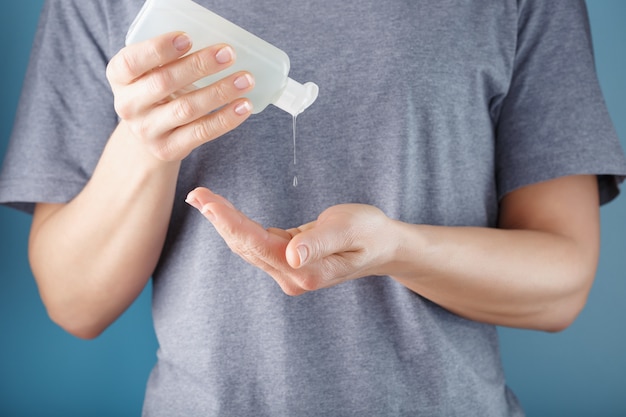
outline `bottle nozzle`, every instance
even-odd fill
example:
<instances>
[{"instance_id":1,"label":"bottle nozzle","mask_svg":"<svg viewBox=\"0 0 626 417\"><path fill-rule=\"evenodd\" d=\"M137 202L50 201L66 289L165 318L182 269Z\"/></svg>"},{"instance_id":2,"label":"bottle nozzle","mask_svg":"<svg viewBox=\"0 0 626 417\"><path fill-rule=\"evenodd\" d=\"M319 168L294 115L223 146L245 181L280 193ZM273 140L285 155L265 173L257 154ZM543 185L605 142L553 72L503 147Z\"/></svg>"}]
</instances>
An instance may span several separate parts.
<instances>
[{"instance_id":1,"label":"bottle nozzle","mask_svg":"<svg viewBox=\"0 0 626 417\"><path fill-rule=\"evenodd\" d=\"M308 82L303 85L296 81L290 78L287 78L287 84L280 96L273 102L274 105L294 116L296 116L309 107L317 98L319 90L318 86L312 82Z\"/></svg>"}]
</instances>

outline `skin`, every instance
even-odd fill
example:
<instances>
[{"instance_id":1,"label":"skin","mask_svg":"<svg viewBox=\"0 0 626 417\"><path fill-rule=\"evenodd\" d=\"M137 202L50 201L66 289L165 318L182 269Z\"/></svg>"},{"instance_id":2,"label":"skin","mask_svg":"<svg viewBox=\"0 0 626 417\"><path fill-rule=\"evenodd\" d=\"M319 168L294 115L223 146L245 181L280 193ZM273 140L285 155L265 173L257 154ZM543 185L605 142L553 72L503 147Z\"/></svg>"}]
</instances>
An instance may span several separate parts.
<instances>
[{"instance_id":1,"label":"skin","mask_svg":"<svg viewBox=\"0 0 626 417\"><path fill-rule=\"evenodd\" d=\"M214 226L232 250L273 277L286 294L294 296L366 276L389 276L421 295L462 316L475 320L502 325L556 331L567 328L584 306L597 266L599 246L599 215L597 181L594 176L569 176L525 187L507 194L501 202L499 229L406 224L390 218L375 207L364 205L340 205L328 208L316 220L291 230L267 229L245 216L224 198L202 187L189 193L187 202L198 209ZM76 198L66 204L37 203L32 223L29 247L30 262L43 301L52 320L81 339L96 337L121 315L145 287L160 257L171 213L180 163L192 150L239 126L251 113L251 104L241 96L255 86L251 74L240 72L197 91L188 87L195 81L231 65L236 58L228 45L215 45L182 58L192 45L182 33L171 33L121 50L109 63L106 73L115 97L115 108L122 121L112 134L90 181Z\"/></svg>"},{"instance_id":2,"label":"skin","mask_svg":"<svg viewBox=\"0 0 626 417\"><path fill-rule=\"evenodd\" d=\"M570 176L532 185L510 193L501 202L500 228L452 227L408 224L388 218L383 212L373 206L352 204L334 206L321 213L317 220L294 229L266 229L248 218L225 199L206 188L198 188L188 195L187 202L198 209L214 226L231 249L251 264L270 274L286 294L297 295L371 275L390 276L408 288L455 313L473 320L500 325L557 332L569 326L584 307L597 268L599 239L599 218L597 182L595 176Z\"/></svg>"},{"instance_id":3,"label":"skin","mask_svg":"<svg viewBox=\"0 0 626 417\"><path fill-rule=\"evenodd\" d=\"M110 137L92 177L83 190L68 204L36 204L29 241L29 258L41 297L52 320L69 332L81 338L95 338L128 307L146 285L159 259L171 214L180 161L195 148L237 127L251 114L251 103L240 97L252 88L254 81L249 73L237 73L203 89L180 95L193 82L233 64L236 57L227 45L216 45L180 59L192 46L181 33L171 33L123 49L111 60L107 68L107 76L115 96L115 108L122 121Z\"/></svg>"}]
</instances>

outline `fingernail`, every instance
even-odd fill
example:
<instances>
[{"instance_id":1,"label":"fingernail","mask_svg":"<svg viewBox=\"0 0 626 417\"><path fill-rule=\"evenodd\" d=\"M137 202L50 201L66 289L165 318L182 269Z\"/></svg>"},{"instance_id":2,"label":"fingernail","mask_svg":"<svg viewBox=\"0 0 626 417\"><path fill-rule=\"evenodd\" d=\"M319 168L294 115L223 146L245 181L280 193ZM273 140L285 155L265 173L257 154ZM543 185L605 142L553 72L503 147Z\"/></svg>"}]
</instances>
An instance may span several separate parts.
<instances>
[{"instance_id":1,"label":"fingernail","mask_svg":"<svg viewBox=\"0 0 626 417\"><path fill-rule=\"evenodd\" d=\"M182 35L177 36L173 41L174 46L177 50L182 52L186 50L190 47L191 43L191 39L185 34L180 34Z\"/></svg>"},{"instance_id":2,"label":"fingernail","mask_svg":"<svg viewBox=\"0 0 626 417\"><path fill-rule=\"evenodd\" d=\"M251 104L247 101L243 101L236 106L234 110L236 114L240 115L244 115L250 112L252 108Z\"/></svg>"},{"instance_id":3,"label":"fingernail","mask_svg":"<svg viewBox=\"0 0 626 417\"><path fill-rule=\"evenodd\" d=\"M247 88L252 85L253 81L251 76L249 74L245 74L238 77L234 80L234 84L237 88L242 90Z\"/></svg>"},{"instance_id":4,"label":"fingernail","mask_svg":"<svg viewBox=\"0 0 626 417\"><path fill-rule=\"evenodd\" d=\"M190 197L188 196L185 201L187 203L196 209L199 210L202 208L199 202L196 198Z\"/></svg>"},{"instance_id":5,"label":"fingernail","mask_svg":"<svg viewBox=\"0 0 626 417\"><path fill-rule=\"evenodd\" d=\"M301 266L304 265L307 260L309 251L308 250L307 246L303 245L299 245L297 248L297 250L300 260L300 264Z\"/></svg>"},{"instance_id":6,"label":"fingernail","mask_svg":"<svg viewBox=\"0 0 626 417\"><path fill-rule=\"evenodd\" d=\"M217 62L221 64L225 64L233 60L234 56L234 52L231 47L227 46L222 48L216 53L215 57Z\"/></svg>"}]
</instances>

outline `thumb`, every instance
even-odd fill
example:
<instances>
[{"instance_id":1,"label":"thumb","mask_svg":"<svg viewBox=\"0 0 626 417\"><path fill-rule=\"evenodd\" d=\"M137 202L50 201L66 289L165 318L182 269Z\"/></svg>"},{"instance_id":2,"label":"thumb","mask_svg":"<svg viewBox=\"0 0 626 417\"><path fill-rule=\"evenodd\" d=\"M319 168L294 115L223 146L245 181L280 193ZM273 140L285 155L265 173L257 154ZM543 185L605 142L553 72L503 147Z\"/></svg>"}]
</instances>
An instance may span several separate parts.
<instances>
[{"instance_id":1,"label":"thumb","mask_svg":"<svg viewBox=\"0 0 626 417\"><path fill-rule=\"evenodd\" d=\"M292 239L287 246L286 251L286 259L288 263L292 268L297 269L312 261L310 245L305 242L294 243L294 239Z\"/></svg>"},{"instance_id":2,"label":"thumb","mask_svg":"<svg viewBox=\"0 0 626 417\"><path fill-rule=\"evenodd\" d=\"M286 247L286 257L287 261L292 268L297 269L314 262L318 261L335 253L345 250L346 244L344 239L341 239L341 235L336 228L329 224L324 224L317 222L314 227L307 228L294 236Z\"/></svg>"}]
</instances>

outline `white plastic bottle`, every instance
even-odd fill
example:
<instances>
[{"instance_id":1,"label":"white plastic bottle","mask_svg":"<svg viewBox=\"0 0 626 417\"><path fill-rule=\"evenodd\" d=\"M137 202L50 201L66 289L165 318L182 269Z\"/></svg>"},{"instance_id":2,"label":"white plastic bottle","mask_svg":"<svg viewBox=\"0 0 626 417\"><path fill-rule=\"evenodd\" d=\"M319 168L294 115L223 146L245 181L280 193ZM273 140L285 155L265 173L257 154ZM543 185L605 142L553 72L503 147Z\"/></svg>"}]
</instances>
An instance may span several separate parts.
<instances>
[{"instance_id":1,"label":"white plastic bottle","mask_svg":"<svg viewBox=\"0 0 626 417\"><path fill-rule=\"evenodd\" d=\"M132 24L126 38L127 45L143 41L168 32L177 31L185 31L193 40L193 47L190 53L214 44L227 43L234 48L236 55L236 62L227 69L198 81L194 85L199 88L206 86L232 73L243 70L250 72L255 78L255 87L246 95L253 105L253 113L258 113L265 109L269 104L273 104L295 117L307 108L316 100L318 93L318 86L311 82L302 85L288 77L290 66L289 58L285 52L236 25L190 0L147 0Z\"/></svg>"}]
</instances>

